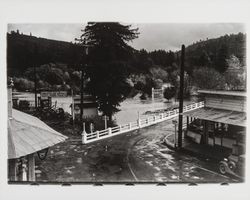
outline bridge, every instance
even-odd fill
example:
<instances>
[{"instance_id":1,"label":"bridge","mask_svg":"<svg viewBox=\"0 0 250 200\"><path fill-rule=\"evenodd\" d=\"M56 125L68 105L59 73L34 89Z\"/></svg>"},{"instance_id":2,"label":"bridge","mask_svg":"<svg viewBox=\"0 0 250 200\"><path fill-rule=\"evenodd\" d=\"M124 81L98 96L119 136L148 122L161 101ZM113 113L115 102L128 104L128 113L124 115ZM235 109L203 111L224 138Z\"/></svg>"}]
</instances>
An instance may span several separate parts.
<instances>
[{"instance_id":1,"label":"bridge","mask_svg":"<svg viewBox=\"0 0 250 200\"><path fill-rule=\"evenodd\" d=\"M105 129L100 131L97 131L90 133L83 131L82 136L82 143L85 144L100 140L107 138L124 133L125 133L156 124L170 119L178 116L179 112L179 109L173 109L175 110L165 112L158 114L153 115L142 118L140 118L136 121L110 128ZM197 102L199 103L194 103L183 107L183 112L185 112L193 110L204 107L204 102Z\"/></svg>"}]
</instances>

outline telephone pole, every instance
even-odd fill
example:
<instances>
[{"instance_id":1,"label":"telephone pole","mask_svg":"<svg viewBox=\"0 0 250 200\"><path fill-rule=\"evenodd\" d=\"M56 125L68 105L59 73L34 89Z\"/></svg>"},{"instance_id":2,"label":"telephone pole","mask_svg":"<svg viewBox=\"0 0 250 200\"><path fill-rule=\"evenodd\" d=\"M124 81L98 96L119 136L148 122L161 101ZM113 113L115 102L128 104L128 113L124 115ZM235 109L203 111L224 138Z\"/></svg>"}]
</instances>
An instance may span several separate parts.
<instances>
[{"instance_id":1,"label":"telephone pole","mask_svg":"<svg viewBox=\"0 0 250 200\"><path fill-rule=\"evenodd\" d=\"M178 133L178 148L182 148L182 132L183 116L183 96L184 80L184 67L185 51L185 47L186 46L182 45L181 56L181 61L180 78L180 83L179 100L179 116Z\"/></svg>"}]
</instances>

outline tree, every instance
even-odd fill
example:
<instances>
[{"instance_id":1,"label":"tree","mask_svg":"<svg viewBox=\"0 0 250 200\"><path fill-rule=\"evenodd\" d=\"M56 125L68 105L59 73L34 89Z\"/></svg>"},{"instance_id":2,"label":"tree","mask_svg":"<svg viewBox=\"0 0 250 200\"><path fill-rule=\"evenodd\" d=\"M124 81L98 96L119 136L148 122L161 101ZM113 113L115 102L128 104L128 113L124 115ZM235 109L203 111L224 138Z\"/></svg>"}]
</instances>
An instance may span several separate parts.
<instances>
[{"instance_id":1,"label":"tree","mask_svg":"<svg viewBox=\"0 0 250 200\"><path fill-rule=\"evenodd\" d=\"M214 65L215 69L216 69L220 72L222 73L225 72L228 66L227 64L228 52L228 46L224 44L223 44L219 50L217 56L215 63L215 67Z\"/></svg>"},{"instance_id":2,"label":"tree","mask_svg":"<svg viewBox=\"0 0 250 200\"><path fill-rule=\"evenodd\" d=\"M126 43L133 40L138 37L138 29L132 29L130 25L123 25L119 23L88 23L88 25L86 26L82 35L82 39L84 38L87 44L91 46L89 53L89 64L86 70L86 75L89 79L86 90L91 94L96 97L99 107L103 114L109 116L109 119L112 120L112 115L118 111L118 107L120 104L126 97L129 93L131 87L127 80L128 76L128 66L127 64L129 59L132 55L134 50Z\"/></svg>"},{"instance_id":3,"label":"tree","mask_svg":"<svg viewBox=\"0 0 250 200\"><path fill-rule=\"evenodd\" d=\"M225 79L223 75L222 75L216 70L212 68L205 67L201 67L193 70L193 80L196 86L201 89L223 89L225 85Z\"/></svg>"},{"instance_id":4,"label":"tree","mask_svg":"<svg viewBox=\"0 0 250 200\"><path fill-rule=\"evenodd\" d=\"M163 92L164 98L165 98L169 101L173 96L174 98L174 96L176 93L176 89L173 87L169 87L164 89L164 94Z\"/></svg>"},{"instance_id":5,"label":"tree","mask_svg":"<svg viewBox=\"0 0 250 200\"><path fill-rule=\"evenodd\" d=\"M245 90L246 88L245 72L244 67L242 67L239 59L235 55L231 55L227 60L228 68L226 72L224 73L225 77L225 80L227 85L227 89L232 90Z\"/></svg>"}]
</instances>

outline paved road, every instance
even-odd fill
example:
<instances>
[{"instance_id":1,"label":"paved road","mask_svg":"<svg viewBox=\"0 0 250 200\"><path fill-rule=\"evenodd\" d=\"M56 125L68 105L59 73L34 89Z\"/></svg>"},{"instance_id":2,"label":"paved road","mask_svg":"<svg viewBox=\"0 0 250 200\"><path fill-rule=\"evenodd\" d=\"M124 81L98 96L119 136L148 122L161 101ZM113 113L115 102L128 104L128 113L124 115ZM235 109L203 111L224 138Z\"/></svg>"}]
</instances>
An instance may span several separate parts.
<instances>
[{"instance_id":1,"label":"paved road","mask_svg":"<svg viewBox=\"0 0 250 200\"><path fill-rule=\"evenodd\" d=\"M37 165L36 169L38 181L89 182L94 182L98 181L103 182L208 182L212 183L233 182L238 181L216 173L216 164L208 160L203 160L168 149L162 142L164 137L173 131L173 126L170 120L159 124L136 131L112 137L101 141L95 142L85 145L80 144L79 137L72 137L67 141L51 148L48 157L43 161L37 160Z\"/></svg>"}]
</instances>

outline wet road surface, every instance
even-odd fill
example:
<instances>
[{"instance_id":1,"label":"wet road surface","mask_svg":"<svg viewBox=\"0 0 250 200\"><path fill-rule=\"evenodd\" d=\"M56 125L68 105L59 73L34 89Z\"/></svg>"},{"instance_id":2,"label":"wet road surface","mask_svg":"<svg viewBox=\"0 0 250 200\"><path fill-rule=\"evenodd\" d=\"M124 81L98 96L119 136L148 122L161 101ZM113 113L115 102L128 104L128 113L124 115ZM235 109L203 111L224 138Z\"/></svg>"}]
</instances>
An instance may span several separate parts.
<instances>
[{"instance_id":1,"label":"wet road surface","mask_svg":"<svg viewBox=\"0 0 250 200\"><path fill-rule=\"evenodd\" d=\"M239 181L231 177L220 175L217 170L217 164L209 160L204 160L185 154L168 149L163 143L164 137L174 131L171 120L159 124L136 131L116 136L96 142L85 145L81 145L81 138L76 136L72 137L68 140L51 148L46 159L42 161L36 160L36 181L55 182L183 182L188 183L192 182L201 183L208 183L237 182Z\"/></svg>"}]
</instances>

